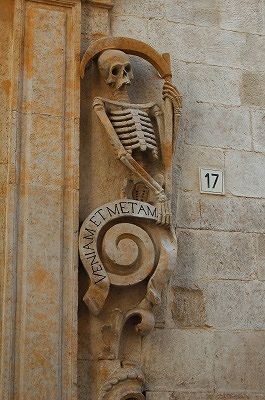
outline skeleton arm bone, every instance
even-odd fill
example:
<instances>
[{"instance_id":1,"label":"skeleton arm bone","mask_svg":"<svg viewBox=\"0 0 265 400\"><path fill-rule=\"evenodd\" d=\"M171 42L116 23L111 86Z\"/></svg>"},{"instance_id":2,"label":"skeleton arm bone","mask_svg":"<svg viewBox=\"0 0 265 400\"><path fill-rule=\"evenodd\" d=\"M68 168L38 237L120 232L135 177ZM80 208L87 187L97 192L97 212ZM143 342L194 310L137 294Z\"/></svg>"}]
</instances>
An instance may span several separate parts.
<instances>
[{"instance_id":1,"label":"skeleton arm bone","mask_svg":"<svg viewBox=\"0 0 265 400\"><path fill-rule=\"evenodd\" d=\"M96 98L93 103L93 107L100 121L108 134L109 139L111 144L114 148L115 153L118 159L125 165L134 173L142 179L151 190L153 190L159 200L162 201L165 197L163 188L142 168L124 148L117 135L111 123L105 110L104 102L100 99Z\"/></svg>"},{"instance_id":2,"label":"skeleton arm bone","mask_svg":"<svg viewBox=\"0 0 265 400\"><path fill-rule=\"evenodd\" d=\"M164 175L165 195L163 200L159 202L157 206L158 208L158 223L165 225L170 225L171 207L170 203L171 203L170 199L171 193L171 181L167 178L170 177L171 170L169 174L167 168L167 161L168 155L166 139L165 130L165 124L163 111L161 109L156 103L151 109L151 111L156 120L157 125L158 129L161 147L162 159L165 168Z\"/></svg>"}]
</instances>

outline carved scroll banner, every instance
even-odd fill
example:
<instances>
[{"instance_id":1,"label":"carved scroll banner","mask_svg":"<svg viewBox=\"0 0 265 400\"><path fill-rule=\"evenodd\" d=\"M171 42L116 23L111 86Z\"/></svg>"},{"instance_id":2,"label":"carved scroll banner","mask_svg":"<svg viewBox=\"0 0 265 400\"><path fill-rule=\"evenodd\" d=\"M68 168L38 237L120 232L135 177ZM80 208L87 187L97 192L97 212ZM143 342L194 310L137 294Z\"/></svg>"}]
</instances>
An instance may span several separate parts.
<instances>
[{"instance_id":1,"label":"carved scroll banner","mask_svg":"<svg viewBox=\"0 0 265 400\"><path fill-rule=\"evenodd\" d=\"M148 334L155 327L154 307L161 304L162 291L166 288L171 272L176 262L176 246L175 235L171 225L171 189L172 158L181 106L181 96L171 82L171 69L168 55L161 55L148 45L133 39L104 37L95 41L86 51L81 64L81 77L88 68L90 74L94 71L94 80L98 85L92 89L91 116L87 118L91 125L87 127L90 152L98 155L90 163L90 182L92 190L87 195L90 213L84 220L80 230L79 241L80 258L89 278L88 288L83 298L90 312L89 327L91 335L89 348L92 386L90 395L92 400L126 400L145 399L145 374L141 365L141 336ZM151 63L159 73L164 82L159 101L148 97L142 102L131 98L127 87L133 83L134 69L128 54L136 55Z\"/></svg>"},{"instance_id":2,"label":"carved scroll banner","mask_svg":"<svg viewBox=\"0 0 265 400\"><path fill-rule=\"evenodd\" d=\"M71 400L76 399L76 355L77 275L78 253L77 243L78 213L79 71L80 14L80 0L16 0L14 14L13 65L11 85L12 95L12 128L9 147L9 181L7 203L8 207L7 219L9 228L6 240L6 263L4 311L4 332L9 355L4 351L1 365L3 381L1 400L13 399L22 400Z\"/></svg>"}]
</instances>

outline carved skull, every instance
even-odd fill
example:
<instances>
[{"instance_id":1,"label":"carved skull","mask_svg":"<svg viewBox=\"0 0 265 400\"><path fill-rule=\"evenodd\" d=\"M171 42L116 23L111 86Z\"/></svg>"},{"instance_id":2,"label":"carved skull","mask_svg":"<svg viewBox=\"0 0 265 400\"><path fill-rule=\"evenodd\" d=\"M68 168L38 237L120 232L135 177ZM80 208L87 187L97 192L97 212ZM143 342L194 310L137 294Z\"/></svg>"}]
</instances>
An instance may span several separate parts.
<instances>
[{"instance_id":1,"label":"carved skull","mask_svg":"<svg viewBox=\"0 0 265 400\"><path fill-rule=\"evenodd\" d=\"M119 50L106 50L98 57L98 66L99 70L105 81L108 85L113 87L118 90L125 85L130 84L132 79L133 79L133 75L131 65L129 60L129 56L125 53Z\"/></svg>"}]
</instances>

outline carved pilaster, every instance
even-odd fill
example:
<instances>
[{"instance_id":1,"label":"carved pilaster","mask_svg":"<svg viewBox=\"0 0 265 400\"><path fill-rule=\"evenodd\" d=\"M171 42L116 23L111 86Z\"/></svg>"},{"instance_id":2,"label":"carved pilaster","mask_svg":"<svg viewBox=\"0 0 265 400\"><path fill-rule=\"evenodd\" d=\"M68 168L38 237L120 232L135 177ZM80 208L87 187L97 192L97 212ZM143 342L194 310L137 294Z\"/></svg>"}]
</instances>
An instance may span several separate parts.
<instances>
[{"instance_id":1,"label":"carved pilaster","mask_svg":"<svg viewBox=\"0 0 265 400\"><path fill-rule=\"evenodd\" d=\"M9 131L8 156L8 168L5 217L7 222L5 242L5 258L3 304L3 324L0 396L1 400L34 400L42 398L72 400L76 399L76 359L77 269L78 257L77 248L78 206L79 78L80 0L14 0L13 4L14 26L13 36L7 47L13 51L9 59L12 70L9 77L10 102L12 111L12 127Z\"/></svg>"}]
</instances>

